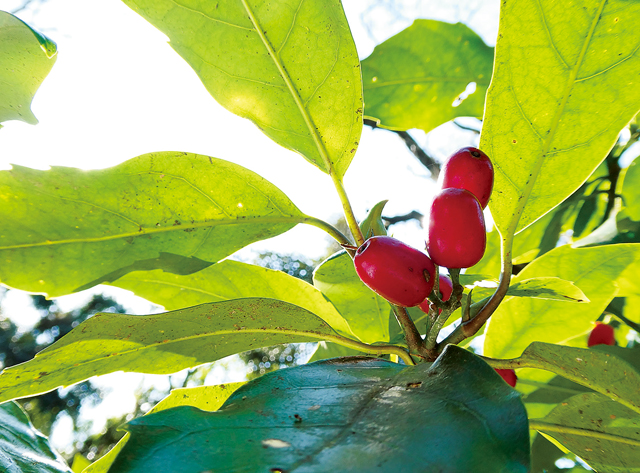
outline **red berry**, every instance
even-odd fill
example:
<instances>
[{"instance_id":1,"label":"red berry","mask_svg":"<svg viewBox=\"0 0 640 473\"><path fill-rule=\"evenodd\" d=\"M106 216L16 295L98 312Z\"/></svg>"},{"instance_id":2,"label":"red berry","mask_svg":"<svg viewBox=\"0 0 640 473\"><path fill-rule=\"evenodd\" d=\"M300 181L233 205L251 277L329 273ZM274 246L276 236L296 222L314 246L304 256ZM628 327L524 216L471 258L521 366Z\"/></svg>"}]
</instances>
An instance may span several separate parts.
<instances>
[{"instance_id":1,"label":"red berry","mask_svg":"<svg viewBox=\"0 0 640 473\"><path fill-rule=\"evenodd\" d=\"M602 323L596 323L596 325L589 335L587 344L589 348L590 347L597 345L603 344L608 345L615 345L614 328L610 325Z\"/></svg>"},{"instance_id":2,"label":"red berry","mask_svg":"<svg viewBox=\"0 0 640 473\"><path fill-rule=\"evenodd\" d=\"M465 189L475 195L484 210L489 200L493 185L494 175L493 166L488 156L478 149L471 147L467 147L461 149L452 155L443 165L440 176L441 188L458 188Z\"/></svg>"},{"instance_id":3,"label":"red berry","mask_svg":"<svg viewBox=\"0 0 640 473\"><path fill-rule=\"evenodd\" d=\"M368 239L356 252L354 259L354 263L357 274L368 287L381 296L394 304L407 307L417 306L432 292L435 276L435 266L429 257L421 251L409 246L394 238L386 236L375 236Z\"/></svg>"},{"instance_id":4,"label":"red berry","mask_svg":"<svg viewBox=\"0 0 640 473\"><path fill-rule=\"evenodd\" d=\"M439 275L439 287L440 299L445 303L450 298L453 291L453 284L451 280L448 276L444 275ZM418 306L423 312L428 313L432 302L428 299L426 299ZM438 313L443 312L440 308Z\"/></svg>"},{"instance_id":5,"label":"red berry","mask_svg":"<svg viewBox=\"0 0 640 473\"><path fill-rule=\"evenodd\" d=\"M504 381L512 387L515 387L517 382L517 377L514 370L512 369L495 369L495 370L504 380Z\"/></svg>"},{"instance_id":6,"label":"red berry","mask_svg":"<svg viewBox=\"0 0 640 473\"><path fill-rule=\"evenodd\" d=\"M469 192L463 189L450 188L441 190L436 196L431 204L427 242L427 250L434 263L440 266L448 268L468 268L479 262L483 255L486 247L486 231L483 212L478 200Z\"/></svg>"}]
</instances>

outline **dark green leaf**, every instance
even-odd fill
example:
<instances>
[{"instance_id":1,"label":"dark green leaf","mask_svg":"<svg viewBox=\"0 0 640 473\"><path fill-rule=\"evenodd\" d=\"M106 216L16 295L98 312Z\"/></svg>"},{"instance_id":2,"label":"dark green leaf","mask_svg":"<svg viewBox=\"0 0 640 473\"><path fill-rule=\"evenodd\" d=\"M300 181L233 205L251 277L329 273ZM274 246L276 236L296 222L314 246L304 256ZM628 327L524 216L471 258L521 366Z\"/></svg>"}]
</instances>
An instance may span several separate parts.
<instances>
[{"instance_id":1,"label":"dark green leaf","mask_svg":"<svg viewBox=\"0 0 640 473\"><path fill-rule=\"evenodd\" d=\"M177 406L191 406L196 407L204 411L214 411L220 408L230 395L245 383L242 382L209 386L202 386L198 387L173 389L169 395L157 404L149 411L147 415ZM85 469L82 473L106 473L109 469L124 446L129 439L130 434L126 433L120 441L105 455Z\"/></svg>"},{"instance_id":2,"label":"dark green leaf","mask_svg":"<svg viewBox=\"0 0 640 473\"><path fill-rule=\"evenodd\" d=\"M42 82L47 76L57 59L57 48L55 43L45 36L37 32L16 17L4 11L0 11L0 84L0 123L11 120L21 120L30 124L39 123L30 108L33 97Z\"/></svg>"},{"instance_id":3,"label":"dark green leaf","mask_svg":"<svg viewBox=\"0 0 640 473\"><path fill-rule=\"evenodd\" d=\"M132 436L111 469L120 473L151 471L170 471L174 473L201 472L214 468L222 471L391 472L404 471L506 473L529 471L529 444L526 414L518 395L505 384L491 368L475 356L456 346L449 346L434 364L405 367L384 361L356 358L331 360L269 373L247 384L234 393L217 413L208 413L184 406L134 420L126 426Z\"/></svg>"},{"instance_id":4,"label":"dark green leaf","mask_svg":"<svg viewBox=\"0 0 640 473\"><path fill-rule=\"evenodd\" d=\"M575 396L559 405L545 418L530 421L532 427L552 437L581 458L598 471L610 473L640 473L640 415L600 394L588 393Z\"/></svg>"},{"instance_id":5,"label":"dark green leaf","mask_svg":"<svg viewBox=\"0 0 640 473\"><path fill-rule=\"evenodd\" d=\"M132 271L158 269L183 275L199 271L250 243L283 233L302 221L305 217L278 188L256 174L236 164L205 156L173 152L163 152L143 155L109 169L90 171L58 167L45 172L16 166L11 171L0 171L0 195L4 196L0 210L0 281L10 286L55 297L81 290L105 282L111 282Z\"/></svg>"},{"instance_id":6,"label":"dark green leaf","mask_svg":"<svg viewBox=\"0 0 640 473\"><path fill-rule=\"evenodd\" d=\"M448 121L461 116L481 117L483 111L485 94L491 78L493 62L493 49L485 44L480 37L465 25L460 23L453 24L432 20L416 20L411 26L377 46L371 55L362 62L362 67L367 117L380 122L379 126L395 130L405 130L413 128L421 128L427 132ZM475 91L465 99L459 99L470 83L475 83Z\"/></svg>"},{"instance_id":7,"label":"dark green leaf","mask_svg":"<svg viewBox=\"0 0 640 473\"><path fill-rule=\"evenodd\" d=\"M5 369L0 376L0 401L43 393L61 386L68 386L91 377L117 371L165 374L213 361L238 352L277 344L335 339L337 335L324 321L306 310L284 302L270 299L253 298L211 303L161 314L142 316L107 313L98 314L81 324L60 340L39 353L30 361Z\"/></svg>"},{"instance_id":8,"label":"dark green leaf","mask_svg":"<svg viewBox=\"0 0 640 473\"><path fill-rule=\"evenodd\" d=\"M389 319L391 307L387 301L370 290L357 275L352 259L346 252L342 251L330 257L318 266L314 272L314 285L324 293L347 321L353 333L361 340L366 343L389 340Z\"/></svg>"},{"instance_id":9,"label":"dark green leaf","mask_svg":"<svg viewBox=\"0 0 640 473\"><path fill-rule=\"evenodd\" d=\"M523 0L501 3L499 35L496 46L495 71L487 96L480 147L492 158L496 170L494 190L490 203L491 213L502 234L526 227L571 195L594 171L615 143L619 133L637 113L640 100L640 89L634 79L640 74L640 55L636 54L640 41L637 26L640 21L640 3L621 0L580 0L569 3L552 0ZM521 217L519 210L526 203Z\"/></svg>"},{"instance_id":10,"label":"dark green leaf","mask_svg":"<svg viewBox=\"0 0 640 473\"><path fill-rule=\"evenodd\" d=\"M47 438L34 428L26 415L17 403L9 402L0 406L0 467L3 473L71 473L72 471L56 451L52 450Z\"/></svg>"},{"instance_id":11,"label":"dark green leaf","mask_svg":"<svg viewBox=\"0 0 640 473\"><path fill-rule=\"evenodd\" d=\"M204 303L247 297L259 297L283 300L306 309L321 318L336 330L353 337L348 323L318 289L299 279L282 272L231 260L226 260L196 273L185 276L171 274L158 270L145 272L139 271L130 273L111 284L132 291L136 294L164 307L169 310L173 310Z\"/></svg>"},{"instance_id":12,"label":"dark green leaf","mask_svg":"<svg viewBox=\"0 0 640 473\"><path fill-rule=\"evenodd\" d=\"M583 233L592 217L597 207L597 196L593 196L585 199L581 206L574 223L573 230L573 238L578 238Z\"/></svg>"},{"instance_id":13,"label":"dark green leaf","mask_svg":"<svg viewBox=\"0 0 640 473\"><path fill-rule=\"evenodd\" d=\"M222 2L196 0L185 3L172 0L123 0L126 4L169 37L171 46L189 63L213 97L223 106L237 115L250 119L268 136L279 144L297 152L325 172L330 172L329 162L339 178L344 175L356 151L362 130L362 91L360 66L355 46L340 2L336 0L288 0L267 3L255 0L230 0Z\"/></svg>"}]
</instances>

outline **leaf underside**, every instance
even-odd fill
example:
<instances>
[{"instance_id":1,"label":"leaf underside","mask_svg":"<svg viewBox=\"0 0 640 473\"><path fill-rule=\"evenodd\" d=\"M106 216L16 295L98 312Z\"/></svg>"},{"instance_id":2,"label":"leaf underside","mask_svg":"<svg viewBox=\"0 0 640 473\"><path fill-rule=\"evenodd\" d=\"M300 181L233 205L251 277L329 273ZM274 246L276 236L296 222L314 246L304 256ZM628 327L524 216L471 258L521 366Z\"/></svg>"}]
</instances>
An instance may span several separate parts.
<instances>
[{"instance_id":1,"label":"leaf underside","mask_svg":"<svg viewBox=\"0 0 640 473\"><path fill-rule=\"evenodd\" d=\"M367 472L428 471L451 472L469 471L486 472L528 472L529 458L528 427L525 412L518 395L506 385L490 367L469 352L451 345L433 366L405 367L384 361L359 358L334 359L270 373L247 384L234 393L216 413L206 413L193 408L182 407L137 419L126 426L132 435L111 470L123 473L163 469L177 473L220 469L224 471L277 471L298 472L343 471Z\"/></svg>"}]
</instances>

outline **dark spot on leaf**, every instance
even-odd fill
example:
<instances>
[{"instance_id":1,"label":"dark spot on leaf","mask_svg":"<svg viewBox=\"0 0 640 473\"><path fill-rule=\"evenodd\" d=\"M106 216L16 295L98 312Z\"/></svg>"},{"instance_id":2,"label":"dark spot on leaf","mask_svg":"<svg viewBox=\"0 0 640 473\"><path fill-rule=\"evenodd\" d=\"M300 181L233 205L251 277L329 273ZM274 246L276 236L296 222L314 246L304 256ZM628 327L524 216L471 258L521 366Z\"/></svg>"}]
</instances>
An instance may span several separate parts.
<instances>
[{"instance_id":1,"label":"dark spot on leaf","mask_svg":"<svg viewBox=\"0 0 640 473\"><path fill-rule=\"evenodd\" d=\"M407 388L417 388L421 386L422 384L422 382L413 382L411 383L407 383Z\"/></svg>"}]
</instances>

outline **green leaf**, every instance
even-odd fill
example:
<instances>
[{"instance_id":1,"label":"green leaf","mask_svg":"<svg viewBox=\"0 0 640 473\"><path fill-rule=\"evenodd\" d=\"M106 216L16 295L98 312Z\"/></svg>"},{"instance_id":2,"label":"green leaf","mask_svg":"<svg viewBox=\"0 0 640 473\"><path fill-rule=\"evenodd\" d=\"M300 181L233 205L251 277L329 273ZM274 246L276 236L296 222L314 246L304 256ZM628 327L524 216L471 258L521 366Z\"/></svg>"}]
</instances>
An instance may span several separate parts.
<instances>
[{"instance_id":1,"label":"green leaf","mask_svg":"<svg viewBox=\"0 0 640 473\"><path fill-rule=\"evenodd\" d=\"M250 119L268 136L280 145L293 150L328 174L333 167L339 179L344 175L356 151L362 130L362 85L359 61L354 43L340 2L336 0L289 0L267 3L255 0L232 0L221 2L193 0L186 3L170 0L122 0L126 4L169 37L171 46L195 71L211 95L223 106L239 116Z\"/></svg>"},{"instance_id":2,"label":"green leaf","mask_svg":"<svg viewBox=\"0 0 640 473\"><path fill-rule=\"evenodd\" d=\"M456 346L449 346L434 364L408 367L378 360L348 358L315 363L269 373L245 385L230 397L221 409L213 413L182 407L137 419L126 425L132 437L113 465L114 472L125 473L137 471L171 471L175 473L205 471L213 465L223 471L294 471L323 472L420 471L497 473L527 472L529 467L529 445L526 413L517 393L500 380L497 374L477 357Z\"/></svg>"},{"instance_id":3,"label":"green leaf","mask_svg":"<svg viewBox=\"0 0 640 473\"><path fill-rule=\"evenodd\" d=\"M598 196L594 195L589 198L586 198L582 204L576 218L573 229L573 233L572 237L576 239L580 237L586 228L595 212L597 208L597 197Z\"/></svg>"},{"instance_id":4,"label":"green leaf","mask_svg":"<svg viewBox=\"0 0 640 473\"><path fill-rule=\"evenodd\" d=\"M528 297L569 302L588 303L589 299L586 296L573 282L554 277L535 277L537 278L522 279L511 286L506 294L521 297Z\"/></svg>"},{"instance_id":5,"label":"green leaf","mask_svg":"<svg viewBox=\"0 0 640 473\"><path fill-rule=\"evenodd\" d=\"M318 266L314 272L313 278L314 284L335 306L347 321L353 333L363 342L370 343L389 340L389 321L391 306L385 299L379 296L368 288L357 275L352 259L346 252L340 251L330 257Z\"/></svg>"},{"instance_id":6,"label":"green leaf","mask_svg":"<svg viewBox=\"0 0 640 473\"><path fill-rule=\"evenodd\" d=\"M2 86L0 90L0 123L11 120L20 120L30 124L38 124L37 120L30 108L32 100L37 90L50 71L57 59L57 48L55 43L45 36L37 32L16 17L4 11L0 11L0 82Z\"/></svg>"},{"instance_id":7,"label":"green leaf","mask_svg":"<svg viewBox=\"0 0 640 473\"><path fill-rule=\"evenodd\" d=\"M365 354L354 349L343 346L335 343L327 342L319 342L314 353L308 361L308 363L331 358L353 356L365 356Z\"/></svg>"},{"instance_id":8,"label":"green leaf","mask_svg":"<svg viewBox=\"0 0 640 473\"><path fill-rule=\"evenodd\" d=\"M169 395L153 407L146 415L179 406L192 406L205 411L214 411L220 408L233 392L246 383L238 382L218 385L173 389ZM129 439L130 434L126 433L114 447L106 454L98 460L83 470L83 473L107 473L109 469Z\"/></svg>"},{"instance_id":9,"label":"green leaf","mask_svg":"<svg viewBox=\"0 0 640 473\"><path fill-rule=\"evenodd\" d=\"M480 146L492 158L495 169L495 184L490 206L495 222L503 235L517 223L517 229L523 229L553 208L577 189L597 167L615 143L619 133L637 112L640 101L640 89L634 79L640 74L640 56L635 53L640 46L637 25L640 21L640 3L620 0L578 1L570 3L559 3L553 0L524 0L502 3L494 73L488 93ZM527 203L520 218L520 207Z\"/></svg>"},{"instance_id":10,"label":"green leaf","mask_svg":"<svg viewBox=\"0 0 640 473\"><path fill-rule=\"evenodd\" d=\"M34 428L26 414L17 403L11 402L0 405L0 467L4 473L73 473L60 455L51 448L47 438Z\"/></svg>"},{"instance_id":11,"label":"green leaf","mask_svg":"<svg viewBox=\"0 0 640 473\"><path fill-rule=\"evenodd\" d=\"M622 193L623 198L625 215L634 221L640 221L640 165L637 158L629 166L625 174L623 182Z\"/></svg>"},{"instance_id":12,"label":"green leaf","mask_svg":"<svg viewBox=\"0 0 640 473\"><path fill-rule=\"evenodd\" d=\"M626 278L625 274L637 274L638 267L636 259L640 256L640 244L623 244L588 248L558 247L533 261L513 280L513 284L532 278L553 276L573 283L580 288L590 302L586 304L567 304L561 301L507 296L492 316L487 330L483 352L488 356L499 358L508 358L518 356L532 341L542 341L567 345L574 345L585 342L581 337L592 328L592 324L602 313L614 296L618 295L618 284Z\"/></svg>"},{"instance_id":13,"label":"green leaf","mask_svg":"<svg viewBox=\"0 0 640 473\"><path fill-rule=\"evenodd\" d=\"M363 221L359 224L363 235L364 235L365 239L374 236L383 236L387 235L387 230L381 216L383 210L388 200L383 200L372 207L371 209Z\"/></svg>"},{"instance_id":14,"label":"green leaf","mask_svg":"<svg viewBox=\"0 0 640 473\"><path fill-rule=\"evenodd\" d=\"M199 304L248 297L257 297L277 299L302 307L320 317L334 329L354 338L350 327L331 302L327 300L319 290L306 282L282 272L231 260L226 260L196 273L185 276L165 273L159 270L143 272L139 271L133 272L115 281L112 285L126 289L150 301L163 306L170 311Z\"/></svg>"},{"instance_id":15,"label":"green leaf","mask_svg":"<svg viewBox=\"0 0 640 473\"><path fill-rule=\"evenodd\" d=\"M362 69L367 117L380 122L380 127L396 130L420 128L427 132L448 121L461 116L481 117L487 88L491 78L493 62L493 49L485 44L480 37L465 25L460 23L453 24L432 20L416 20L411 26L377 46L371 55L362 62ZM467 98L460 101L459 97L471 82L476 84L476 90Z\"/></svg>"},{"instance_id":16,"label":"green leaf","mask_svg":"<svg viewBox=\"0 0 640 473\"><path fill-rule=\"evenodd\" d=\"M90 171L59 167L44 172L14 165L13 170L0 172L0 281L9 286L54 297L85 289L101 283L113 281L132 271L158 269L184 275L199 271L250 243L283 233L306 218L278 188L256 174L236 164L205 156L174 152L144 154L112 168Z\"/></svg>"},{"instance_id":17,"label":"green leaf","mask_svg":"<svg viewBox=\"0 0 640 473\"><path fill-rule=\"evenodd\" d=\"M5 369L0 376L0 401L44 393L61 386L68 386L91 377L117 371L166 374L213 361L239 352L277 344L337 339L337 334L321 319L304 309L281 301L257 298L249 298L207 304L160 314L141 316L106 313L98 314L81 324L54 344L39 353L30 361Z\"/></svg>"},{"instance_id":18,"label":"green leaf","mask_svg":"<svg viewBox=\"0 0 640 473\"><path fill-rule=\"evenodd\" d=\"M564 446L583 459L596 470L611 473L640 473L640 416L629 409L597 393L588 393L575 396L559 405L543 419L531 420L532 427L554 438Z\"/></svg>"},{"instance_id":19,"label":"green leaf","mask_svg":"<svg viewBox=\"0 0 640 473\"><path fill-rule=\"evenodd\" d=\"M547 370L601 393L635 411L640 413L640 372L632 365L620 357L608 352L584 348L576 348L540 342L532 342L517 360L525 367Z\"/></svg>"}]
</instances>

